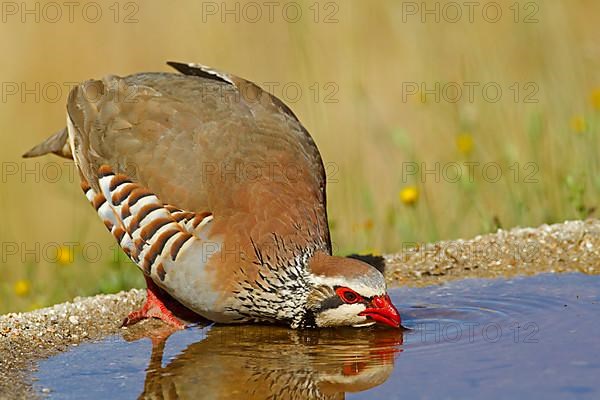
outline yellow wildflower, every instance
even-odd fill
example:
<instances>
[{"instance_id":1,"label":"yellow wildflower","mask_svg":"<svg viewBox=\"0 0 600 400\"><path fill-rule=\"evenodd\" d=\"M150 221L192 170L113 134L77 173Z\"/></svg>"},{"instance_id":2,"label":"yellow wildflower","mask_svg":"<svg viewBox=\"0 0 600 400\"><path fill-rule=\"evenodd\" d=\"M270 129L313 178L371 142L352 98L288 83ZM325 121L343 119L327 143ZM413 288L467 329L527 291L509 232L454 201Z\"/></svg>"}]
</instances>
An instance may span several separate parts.
<instances>
[{"instance_id":1,"label":"yellow wildflower","mask_svg":"<svg viewBox=\"0 0 600 400\"><path fill-rule=\"evenodd\" d=\"M20 297L24 297L28 295L30 291L30 286L31 286L29 281L24 279L23 279L16 281L13 288L16 295Z\"/></svg>"},{"instance_id":2,"label":"yellow wildflower","mask_svg":"<svg viewBox=\"0 0 600 400\"><path fill-rule=\"evenodd\" d=\"M73 248L71 247L62 246L58 248L57 257L57 261L59 264L66 265L72 263L74 259Z\"/></svg>"},{"instance_id":3,"label":"yellow wildflower","mask_svg":"<svg viewBox=\"0 0 600 400\"><path fill-rule=\"evenodd\" d=\"M370 231L373 229L374 225L374 223L372 219L368 219L364 222L364 226L365 230Z\"/></svg>"},{"instance_id":4,"label":"yellow wildflower","mask_svg":"<svg viewBox=\"0 0 600 400\"><path fill-rule=\"evenodd\" d=\"M467 132L464 132L459 134L456 138L456 144L458 151L462 154L467 155L471 153L473 149L474 145L474 143L473 138L471 134Z\"/></svg>"},{"instance_id":5,"label":"yellow wildflower","mask_svg":"<svg viewBox=\"0 0 600 400\"><path fill-rule=\"evenodd\" d=\"M586 131L587 129L587 125L586 121L584 117L580 115L577 115L572 117L570 122L571 128L575 133L582 133Z\"/></svg>"},{"instance_id":6,"label":"yellow wildflower","mask_svg":"<svg viewBox=\"0 0 600 400\"><path fill-rule=\"evenodd\" d=\"M399 193L399 198L402 203L406 205L412 206L413 205L417 202L419 195L419 193L417 187L413 186L405 186Z\"/></svg>"},{"instance_id":7,"label":"yellow wildflower","mask_svg":"<svg viewBox=\"0 0 600 400\"><path fill-rule=\"evenodd\" d=\"M597 88L593 90L591 94L590 99L592 105L596 110L600 110L600 88Z\"/></svg>"}]
</instances>

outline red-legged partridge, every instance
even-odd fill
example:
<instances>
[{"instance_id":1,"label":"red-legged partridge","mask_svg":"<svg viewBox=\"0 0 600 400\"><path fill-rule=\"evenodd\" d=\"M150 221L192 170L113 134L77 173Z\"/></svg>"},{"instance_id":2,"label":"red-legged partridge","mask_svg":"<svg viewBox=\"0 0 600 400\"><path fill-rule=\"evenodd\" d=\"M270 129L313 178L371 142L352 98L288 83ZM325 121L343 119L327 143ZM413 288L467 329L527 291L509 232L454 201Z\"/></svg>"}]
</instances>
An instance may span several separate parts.
<instances>
[{"instance_id":1,"label":"red-legged partridge","mask_svg":"<svg viewBox=\"0 0 600 400\"><path fill-rule=\"evenodd\" d=\"M52 152L73 159L79 169L85 194L122 248L144 273L148 286L148 300L142 309L130 315L129 323L148 317L158 317L173 325L182 326L165 305L163 291L192 311L210 320L222 323L263 322L283 323L293 327L366 326L377 322L396 327L400 326L400 316L387 295L384 277L377 269L359 260L332 256L326 209L325 170L318 150L312 138L289 108L278 99L247 80L195 64L168 63L181 73L140 73L124 77L108 76L100 80L87 81L71 90L67 106L67 127L31 150L24 156L34 156Z\"/></svg>"}]
</instances>

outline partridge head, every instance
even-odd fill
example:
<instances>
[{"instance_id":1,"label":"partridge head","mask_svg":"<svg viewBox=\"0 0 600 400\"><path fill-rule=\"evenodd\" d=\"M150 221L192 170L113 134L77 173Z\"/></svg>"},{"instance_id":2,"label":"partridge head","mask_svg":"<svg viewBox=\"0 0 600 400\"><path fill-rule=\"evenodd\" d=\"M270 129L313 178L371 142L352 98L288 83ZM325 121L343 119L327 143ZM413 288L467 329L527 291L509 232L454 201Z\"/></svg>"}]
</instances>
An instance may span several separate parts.
<instances>
[{"instance_id":1,"label":"partridge head","mask_svg":"<svg viewBox=\"0 0 600 400\"><path fill-rule=\"evenodd\" d=\"M121 77L111 75L99 80L87 81L71 89L67 105L67 127L26 153L26 157L52 153L73 159L80 173L82 189L108 229L125 252L144 274L148 287L147 303L128 317L127 324L149 317L157 317L172 325L182 326L182 322L173 314L174 303L210 320L222 323L264 322L281 323L294 327L366 326L376 323L400 327L400 317L387 295L384 277L376 268L359 260L333 256L327 219L324 165L318 150L311 136L285 104L250 81L197 64L168 63L181 73L142 73Z\"/></svg>"},{"instance_id":2,"label":"partridge head","mask_svg":"<svg viewBox=\"0 0 600 400\"><path fill-rule=\"evenodd\" d=\"M372 325L378 323L396 327L400 326L400 317L386 292L386 285L382 273L370 265L355 259L331 256L321 252L313 255L309 263L310 279L310 288L307 302L306 313L302 325L315 327L349 326L359 327Z\"/></svg>"}]
</instances>

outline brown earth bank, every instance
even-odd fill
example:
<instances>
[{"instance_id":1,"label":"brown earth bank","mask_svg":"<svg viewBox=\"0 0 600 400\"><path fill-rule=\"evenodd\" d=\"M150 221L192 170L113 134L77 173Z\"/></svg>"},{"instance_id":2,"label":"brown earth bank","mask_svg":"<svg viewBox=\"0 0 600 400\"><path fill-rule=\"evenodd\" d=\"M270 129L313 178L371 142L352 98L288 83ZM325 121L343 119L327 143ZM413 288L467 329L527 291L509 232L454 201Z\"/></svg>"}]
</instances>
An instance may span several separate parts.
<instances>
[{"instance_id":1,"label":"brown earth bank","mask_svg":"<svg viewBox=\"0 0 600 400\"><path fill-rule=\"evenodd\" d=\"M540 226L536 228L517 228L479 236L469 240L457 240L426 244L408 243L399 253L386 255L386 276L389 286L426 286L463 278L490 278L537 274L547 272L559 273L573 272L600 274L600 220L587 220ZM144 290L134 289L112 295L101 295L85 298L77 298L73 301L26 313L13 313L0 316L0 398L33 398L31 373L35 370L37 360L56 354L84 342L93 341L128 329L132 334L141 335L159 322L145 322L131 328L120 328L121 322L130 311L141 305L145 297Z\"/></svg>"}]
</instances>

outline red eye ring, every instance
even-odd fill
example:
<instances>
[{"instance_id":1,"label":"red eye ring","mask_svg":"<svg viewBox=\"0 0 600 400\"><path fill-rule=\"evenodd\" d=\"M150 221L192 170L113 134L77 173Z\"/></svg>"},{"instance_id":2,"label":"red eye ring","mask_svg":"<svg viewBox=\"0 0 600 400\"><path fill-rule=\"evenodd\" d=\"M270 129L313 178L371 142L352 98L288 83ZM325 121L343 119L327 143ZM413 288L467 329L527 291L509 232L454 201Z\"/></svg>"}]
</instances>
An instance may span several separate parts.
<instances>
[{"instance_id":1,"label":"red eye ring","mask_svg":"<svg viewBox=\"0 0 600 400\"><path fill-rule=\"evenodd\" d=\"M336 289L336 293L345 303L349 304L353 304L362 301L362 297L357 293L351 289L344 287L340 287Z\"/></svg>"}]
</instances>

